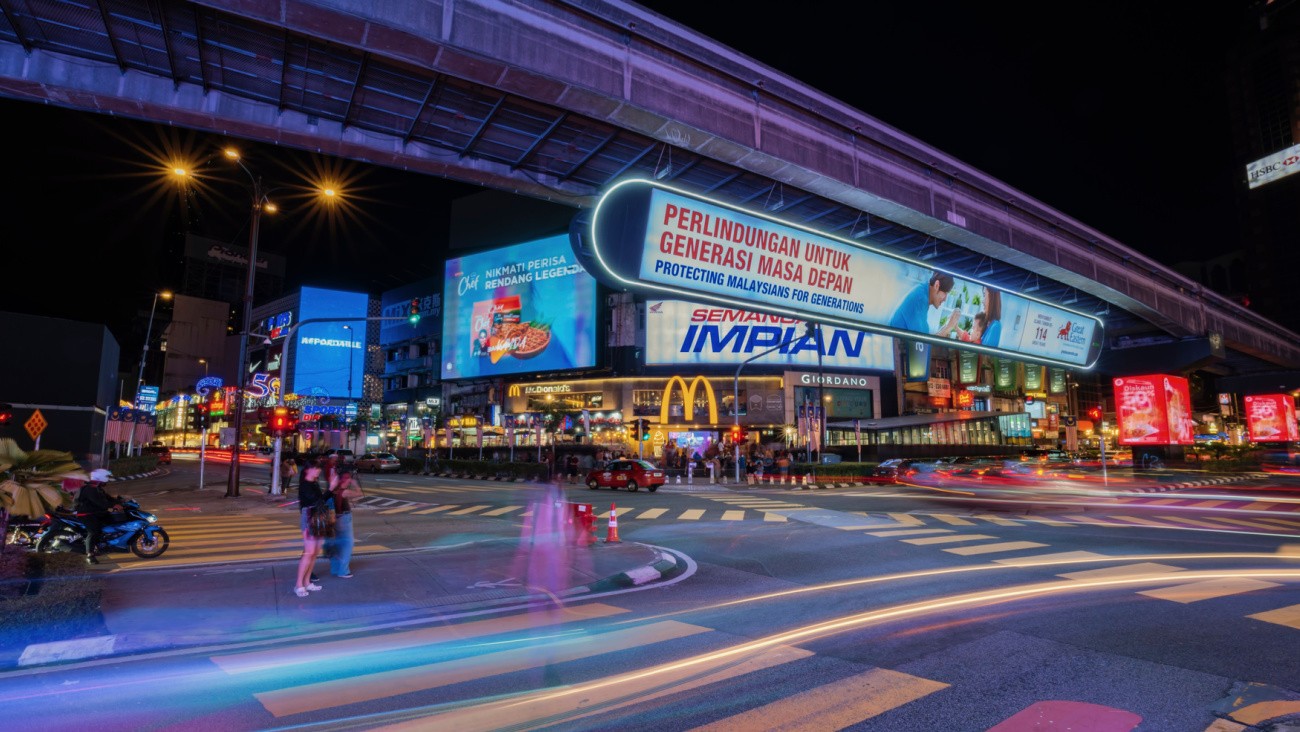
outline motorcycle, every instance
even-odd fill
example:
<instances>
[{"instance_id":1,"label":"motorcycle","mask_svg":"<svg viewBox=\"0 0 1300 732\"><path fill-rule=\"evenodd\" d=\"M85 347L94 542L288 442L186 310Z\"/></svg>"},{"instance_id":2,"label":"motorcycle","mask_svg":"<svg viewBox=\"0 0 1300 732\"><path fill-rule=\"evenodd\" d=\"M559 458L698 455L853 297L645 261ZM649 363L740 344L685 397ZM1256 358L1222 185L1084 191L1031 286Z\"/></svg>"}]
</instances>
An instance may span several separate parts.
<instances>
[{"instance_id":1,"label":"motorcycle","mask_svg":"<svg viewBox=\"0 0 1300 732\"><path fill-rule=\"evenodd\" d=\"M104 522L100 541L95 550L97 554L112 552L130 552L141 558L148 559L160 557L169 546L169 537L166 531L158 525L156 516L141 509L138 503L131 499L123 498L119 503L124 509L122 513L113 512L113 523ZM84 519L86 514L59 512L54 514L46 514L45 519L34 538L33 547L37 552L84 552L85 538L88 530Z\"/></svg>"}]
</instances>

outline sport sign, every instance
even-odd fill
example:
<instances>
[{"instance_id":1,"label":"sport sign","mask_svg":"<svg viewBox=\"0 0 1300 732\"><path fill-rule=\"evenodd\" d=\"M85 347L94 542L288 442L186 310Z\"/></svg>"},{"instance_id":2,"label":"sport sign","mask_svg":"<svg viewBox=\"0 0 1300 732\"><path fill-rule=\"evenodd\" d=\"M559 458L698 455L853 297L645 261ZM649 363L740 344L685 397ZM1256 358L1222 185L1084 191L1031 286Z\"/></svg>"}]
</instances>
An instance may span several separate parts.
<instances>
[{"instance_id":1,"label":"sport sign","mask_svg":"<svg viewBox=\"0 0 1300 732\"><path fill-rule=\"evenodd\" d=\"M602 197L591 217L591 247L597 265L596 272L618 286L654 297L670 297L762 312L1055 365L1090 368L1101 351L1103 323L1095 317L1010 292L912 260L639 178L617 184Z\"/></svg>"}]
</instances>

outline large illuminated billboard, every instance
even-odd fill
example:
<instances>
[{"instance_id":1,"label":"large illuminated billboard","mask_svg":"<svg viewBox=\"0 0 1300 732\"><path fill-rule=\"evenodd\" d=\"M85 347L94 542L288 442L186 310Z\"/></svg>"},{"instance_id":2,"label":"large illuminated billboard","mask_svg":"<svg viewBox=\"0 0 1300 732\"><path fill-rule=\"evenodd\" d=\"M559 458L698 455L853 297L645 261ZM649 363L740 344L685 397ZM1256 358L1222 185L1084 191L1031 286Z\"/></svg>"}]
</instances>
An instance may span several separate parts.
<instances>
[{"instance_id":1,"label":"large illuminated billboard","mask_svg":"<svg viewBox=\"0 0 1300 732\"><path fill-rule=\"evenodd\" d=\"M806 321L744 310L677 301L651 300L646 305L646 365L735 365L772 348L781 346L771 353L750 362L756 365L815 367L819 364L815 339L803 337ZM894 365L893 338L829 326L823 329L822 338L824 345L823 366L836 368L892 370Z\"/></svg>"},{"instance_id":2,"label":"large illuminated billboard","mask_svg":"<svg viewBox=\"0 0 1300 732\"><path fill-rule=\"evenodd\" d=\"M566 236L561 235L448 260L444 285L442 379L457 379L593 367L596 361L596 281L576 260Z\"/></svg>"},{"instance_id":3,"label":"large illuminated billboard","mask_svg":"<svg viewBox=\"0 0 1300 732\"><path fill-rule=\"evenodd\" d=\"M591 247L597 264L616 285L655 297L680 298L725 307L748 309L988 353L1077 368L1091 368L1100 353L1103 327L1098 318L1001 289L846 239L841 239L645 180L631 180L616 185L602 197L591 218Z\"/></svg>"},{"instance_id":4,"label":"large illuminated billboard","mask_svg":"<svg viewBox=\"0 0 1300 732\"><path fill-rule=\"evenodd\" d=\"M296 394L313 395L317 398L357 398L361 397L365 362L365 337L367 326L368 294L362 293L303 287L300 296L298 328L292 362L293 380L290 386ZM305 323L312 319L328 319L332 322Z\"/></svg>"},{"instance_id":5,"label":"large illuminated billboard","mask_svg":"<svg viewBox=\"0 0 1300 732\"><path fill-rule=\"evenodd\" d=\"M1115 377L1113 384L1119 431L1118 443L1125 445L1194 445L1194 423L1192 419L1188 383L1186 378L1168 375Z\"/></svg>"},{"instance_id":6,"label":"large illuminated billboard","mask_svg":"<svg viewBox=\"0 0 1300 732\"><path fill-rule=\"evenodd\" d=\"M1300 440L1297 428L1294 400L1290 394L1247 395L1244 399L1244 406L1250 442L1287 442Z\"/></svg>"}]
</instances>

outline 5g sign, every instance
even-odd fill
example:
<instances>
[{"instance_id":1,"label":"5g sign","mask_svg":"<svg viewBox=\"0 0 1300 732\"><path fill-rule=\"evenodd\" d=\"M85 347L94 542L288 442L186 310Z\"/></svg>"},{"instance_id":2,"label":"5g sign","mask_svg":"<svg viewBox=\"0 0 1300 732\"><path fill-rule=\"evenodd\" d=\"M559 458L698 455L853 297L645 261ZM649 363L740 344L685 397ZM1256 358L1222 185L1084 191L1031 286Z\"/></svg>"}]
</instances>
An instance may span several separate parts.
<instances>
[{"instance_id":1,"label":"5g sign","mask_svg":"<svg viewBox=\"0 0 1300 732\"><path fill-rule=\"evenodd\" d=\"M281 382L279 377L274 377L264 371L253 375L252 381L246 387L247 396L257 399L265 398L269 396L272 400L278 400Z\"/></svg>"}]
</instances>

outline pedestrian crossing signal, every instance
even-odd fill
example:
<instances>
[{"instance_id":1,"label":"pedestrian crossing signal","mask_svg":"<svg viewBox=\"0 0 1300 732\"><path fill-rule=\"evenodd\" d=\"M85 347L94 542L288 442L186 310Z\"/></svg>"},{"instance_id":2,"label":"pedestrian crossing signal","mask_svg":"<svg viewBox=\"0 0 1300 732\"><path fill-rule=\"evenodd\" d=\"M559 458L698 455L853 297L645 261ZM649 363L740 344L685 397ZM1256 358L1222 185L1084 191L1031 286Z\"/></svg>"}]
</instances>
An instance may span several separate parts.
<instances>
[{"instance_id":1,"label":"pedestrian crossing signal","mask_svg":"<svg viewBox=\"0 0 1300 732\"><path fill-rule=\"evenodd\" d=\"M1089 419L1095 423L1100 421L1102 417L1102 411L1100 407L1090 407L1087 412Z\"/></svg>"},{"instance_id":2,"label":"pedestrian crossing signal","mask_svg":"<svg viewBox=\"0 0 1300 732\"><path fill-rule=\"evenodd\" d=\"M0 428L5 427L12 423L13 417L13 410L11 404L0 404Z\"/></svg>"},{"instance_id":3,"label":"pedestrian crossing signal","mask_svg":"<svg viewBox=\"0 0 1300 732\"><path fill-rule=\"evenodd\" d=\"M209 425L209 408L207 402L198 399L191 404L189 413L191 426L195 431L202 431L207 429Z\"/></svg>"},{"instance_id":4,"label":"pedestrian crossing signal","mask_svg":"<svg viewBox=\"0 0 1300 732\"><path fill-rule=\"evenodd\" d=\"M413 298L410 302L408 310L408 322L413 326L417 325L421 317L420 312L420 298Z\"/></svg>"}]
</instances>

